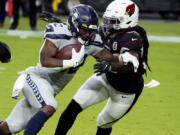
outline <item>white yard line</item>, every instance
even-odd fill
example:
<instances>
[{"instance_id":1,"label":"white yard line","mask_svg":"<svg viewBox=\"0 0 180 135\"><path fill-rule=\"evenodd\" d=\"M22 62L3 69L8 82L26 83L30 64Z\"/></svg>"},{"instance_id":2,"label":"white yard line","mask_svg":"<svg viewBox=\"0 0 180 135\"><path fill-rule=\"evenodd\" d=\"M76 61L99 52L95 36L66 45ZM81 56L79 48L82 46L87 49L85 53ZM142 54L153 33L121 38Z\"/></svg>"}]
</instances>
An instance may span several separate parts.
<instances>
[{"instance_id":1,"label":"white yard line","mask_svg":"<svg viewBox=\"0 0 180 135\"><path fill-rule=\"evenodd\" d=\"M32 31L18 30L0 30L0 35L11 36L17 36L21 38L36 37L38 38L43 37L43 33L44 32L40 31L35 32L37 31Z\"/></svg>"},{"instance_id":2,"label":"white yard line","mask_svg":"<svg viewBox=\"0 0 180 135\"><path fill-rule=\"evenodd\" d=\"M4 72L6 69L5 67L0 67L0 74Z\"/></svg>"},{"instance_id":3,"label":"white yard line","mask_svg":"<svg viewBox=\"0 0 180 135\"><path fill-rule=\"evenodd\" d=\"M162 42L169 42L176 43L180 43L180 37L172 36L161 36L152 35L148 36L149 41Z\"/></svg>"},{"instance_id":4,"label":"white yard line","mask_svg":"<svg viewBox=\"0 0 180 135\"><path fill-rule=\"evenodd\" d=\"M20 36L18 37L22 38L35 37L40 38L40 37L42 38L43 36L43 32L41 31L34 32L34 31L17 30L0 30L0 35L16 36ZM162 42L166 43L169 42L176 43L180 43L180 37L176 36L161 36L153 35L149 35L148 37L149 41L158 42Z\"/></svg>"}]
</instances>

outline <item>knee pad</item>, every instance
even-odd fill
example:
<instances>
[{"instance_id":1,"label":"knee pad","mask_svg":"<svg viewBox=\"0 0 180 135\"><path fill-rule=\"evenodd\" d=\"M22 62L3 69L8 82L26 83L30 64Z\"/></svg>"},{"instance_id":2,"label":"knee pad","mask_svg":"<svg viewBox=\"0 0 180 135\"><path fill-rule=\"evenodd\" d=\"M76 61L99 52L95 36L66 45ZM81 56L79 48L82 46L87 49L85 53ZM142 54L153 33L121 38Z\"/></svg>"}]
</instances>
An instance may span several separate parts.
<instances>
[{"instance_id":1,"label":"knee pad","mask_svg":"<svg viewBox=\"0 0 180 135\"><path fill-rule=\"evenodd\" d=\"M102 113L98 115L97 122L98 127L104 128L108 128L112 127L112 125L118 120L111 115L111 114L106 113Z\"/></svg>"}]
</instances>

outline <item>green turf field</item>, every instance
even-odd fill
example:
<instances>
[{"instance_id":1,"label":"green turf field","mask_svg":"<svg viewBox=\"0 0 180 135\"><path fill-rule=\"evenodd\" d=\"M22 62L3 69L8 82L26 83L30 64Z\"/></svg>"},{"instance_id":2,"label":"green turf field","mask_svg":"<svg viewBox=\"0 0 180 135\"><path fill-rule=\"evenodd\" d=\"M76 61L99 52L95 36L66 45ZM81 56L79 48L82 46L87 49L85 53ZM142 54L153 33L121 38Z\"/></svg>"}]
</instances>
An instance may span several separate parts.
<instances>
[{"instance_id":1,"label":"green turf field","mask_svg":"<svg viewBox=\"0 0 180 135\"><path fill-rule=\"evenodd\" d=\"M139 100L130 113L114 125L112 135L179 135L180 133L180 85L180 43L168 43L150 42L149 57L149 63L153 72L148 73L148 77L145 77L146 83L152 79L160 81L161 85L158 87L150 89L145 89ZM11 37L0 34L0 40L6 42L10 47L12 51L12 61L8 64L0 64L0 120L6 118L13 107L18 101L11 99L11 90L15 81L17 76L17 72L22 70L29 66L36 65L38 58L39 49L43 41L43 38L28 38L24 39L17 37ZM58 109L54 116L48 121L38 135L53 135L59 116L65 108L73 95L79 87L93 72L92 67L94 62L94 59L90 57L84 67L79 70L75 77L56 98L59 103ZM106 102L102 103L89 108L80 114L68 135L95 135L96 127L96 118ZM140 21L140 24L146 29L148 34L172 36L180 36L180 23L173 22L153 21ZM28 19L21 19L19 29L29 30ZM39 21L38 24L38 29L43 30L46 23ZM5 28L9 28L9 23L7 18ZM22 135L22 132L17 135Z\"/></svg>"}]
</instances>

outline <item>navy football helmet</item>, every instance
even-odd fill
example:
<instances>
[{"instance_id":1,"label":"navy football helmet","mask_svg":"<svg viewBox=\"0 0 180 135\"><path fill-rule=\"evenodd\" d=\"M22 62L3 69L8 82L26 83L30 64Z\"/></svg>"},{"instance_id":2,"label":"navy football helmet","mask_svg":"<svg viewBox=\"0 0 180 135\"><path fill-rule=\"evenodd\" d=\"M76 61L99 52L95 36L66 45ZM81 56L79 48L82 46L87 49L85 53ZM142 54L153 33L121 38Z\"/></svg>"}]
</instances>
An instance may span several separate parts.
<instances>
[{"instance_id":1,"label":"navy football helmet","mask_svg":"<svg viewBox=\"0 0 180 135\"><path fill-rule=\"evenodd\" d=\"M68 18L68 22L69 28L72 33L73 36L79 38L77 39L81 40L80 42L84 41L88 41L93 34L93 33L97 31L98 27L98 17L97 13L91 6L82 4L78 4L80 5L75 6L71 11Z\"/></svg>"}]
</instances>

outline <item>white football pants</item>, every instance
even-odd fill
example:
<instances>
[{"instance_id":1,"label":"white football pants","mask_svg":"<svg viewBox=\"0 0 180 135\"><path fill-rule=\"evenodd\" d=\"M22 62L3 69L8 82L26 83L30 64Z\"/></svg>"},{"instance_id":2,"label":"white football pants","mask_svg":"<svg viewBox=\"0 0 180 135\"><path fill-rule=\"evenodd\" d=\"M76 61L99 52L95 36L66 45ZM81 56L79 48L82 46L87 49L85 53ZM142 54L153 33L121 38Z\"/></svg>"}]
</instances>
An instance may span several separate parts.
<instances>
[{"instance_id":1,"label":"white football pants","mask_svg":"<svg viewBox=\"0 0 180 135\"><path fill-rule=\"evenodd\" d=\"M22 89L25 98L19 101L14 108L6 120L7 123L12 134L20 131L24 128L31 117L41 108L45 105L49 105L55 108L54 109L58 108L57 107L57 102L54 97L54 94L53 89L49 82L46 80L36 75L32 74L26 74L25 81L21 81L24 82ZM14 85L17 87L18 87L18 85ZM22 75L18 76L21 77ZM17 88L12 88L15 89Z\"/></svg>"},{"instance_id":2,"label":"white football pants","mask_svg":"<svg viewBox=\"0 0 180 135\"><path fill-rule=\"evenodd\" d=\"M120 92L114 89L108 82L106 78L105 74L104 74L100 76L96 76L96 74L94 74L84 83L76 93L73 98L76 102L80 104L80 106L84 109L90 106L105 100L106 99L108 99L107 103L104 108L99 115L97 119L97 125L103 128L107 128L112 126L117 120L121 118L126 114L133 104L135 100L135 94L129 94Z\"/></svg>"}]
</instances>

